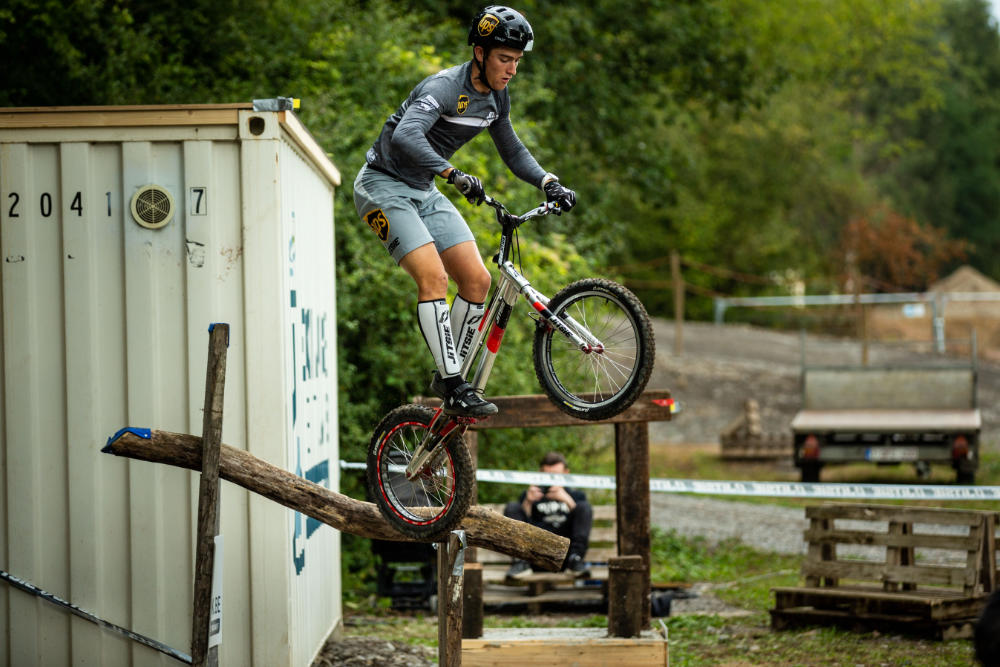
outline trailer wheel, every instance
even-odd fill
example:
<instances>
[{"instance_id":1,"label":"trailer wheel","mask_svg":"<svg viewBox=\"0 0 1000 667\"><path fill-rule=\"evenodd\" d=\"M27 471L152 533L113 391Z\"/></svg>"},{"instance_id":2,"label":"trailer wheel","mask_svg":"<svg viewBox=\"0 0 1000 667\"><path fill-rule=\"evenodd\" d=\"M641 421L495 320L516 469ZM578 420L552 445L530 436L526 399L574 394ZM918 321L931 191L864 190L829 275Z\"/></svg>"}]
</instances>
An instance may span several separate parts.
<instances>
[{"instance_id":1,"label":"trailer wheel","mask_svg":"<svg viewBox=\"0 0 1000 667\"><path fill-rule=\"evenodd\" d=\"M958 470L956 473L956 483L959 485L968 485L970 486L975 484L975 471L968 471Z\"/></svg>"},{"instance_id":2,"label":"trailer wheel","mask_svg":"<svg viewBox=\"0 0 1000 667\"><path fill-rule=\"evenodd\" d=\"M803 462L801 466L801 483L818 483L820 480L820 472L822 464L814 462Z\"/></svg>"}]
</instances>

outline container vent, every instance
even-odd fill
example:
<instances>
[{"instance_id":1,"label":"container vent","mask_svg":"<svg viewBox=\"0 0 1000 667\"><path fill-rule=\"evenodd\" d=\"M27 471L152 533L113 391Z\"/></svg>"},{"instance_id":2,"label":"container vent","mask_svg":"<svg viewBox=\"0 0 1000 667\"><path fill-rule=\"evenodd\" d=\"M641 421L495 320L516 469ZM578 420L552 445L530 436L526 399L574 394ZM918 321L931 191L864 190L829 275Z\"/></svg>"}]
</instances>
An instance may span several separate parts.
<instances>
[{"instance_id":1,"label":"container vent","mask_svg":"<svg viewBox=\"0 0 1000 667\"><path fill-rule=\"evenodd\" d=\"M139 188L132 197L131 204L131 210L133 217L138 224L149 229L159 229L166 225L172 218L174 214L174 201L169 192L165 188L155 185L146 185Z\"/></svg>"}]
</instances>

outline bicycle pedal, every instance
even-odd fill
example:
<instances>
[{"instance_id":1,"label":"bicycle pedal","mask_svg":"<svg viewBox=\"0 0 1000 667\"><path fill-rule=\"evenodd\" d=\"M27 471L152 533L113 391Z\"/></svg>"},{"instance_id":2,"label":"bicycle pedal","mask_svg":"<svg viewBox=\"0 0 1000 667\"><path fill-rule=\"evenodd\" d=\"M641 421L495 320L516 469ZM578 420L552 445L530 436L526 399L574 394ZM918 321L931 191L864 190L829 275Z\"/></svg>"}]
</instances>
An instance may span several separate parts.
<instances>
[{"instance_id":1,"label":"bicycle pedal","mask_svg":"<svg viewBox=\"0 0 1000 667\"><path fill-rule=\"evenodd\" d=\"M453 416L453 420L460 425L467 426L475 424L489 419L489 417L480 417L458 416Z\"/></svg>"}]
</instances>

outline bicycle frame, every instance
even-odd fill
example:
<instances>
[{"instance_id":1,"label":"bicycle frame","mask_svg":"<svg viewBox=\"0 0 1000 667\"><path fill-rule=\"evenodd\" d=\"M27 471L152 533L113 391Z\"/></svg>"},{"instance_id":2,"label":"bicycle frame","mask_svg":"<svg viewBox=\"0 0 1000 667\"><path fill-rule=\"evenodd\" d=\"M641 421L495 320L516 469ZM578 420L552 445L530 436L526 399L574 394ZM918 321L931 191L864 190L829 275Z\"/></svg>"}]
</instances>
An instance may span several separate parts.
<instances>
[{"instance_id":1,"label":"bicycle frame","mask_svg":"<svg viewBox=\"0 0 1000 667\"><path fill-rule=\"evenodd\" d=\"M558 205L553 202L544 203L520 216L511 215L499 201L487 196L483 202L495 209L498 222L502 229L499 248L493 259L500 273L500 278L491 295L462 367L462 376L468 378L474 363L479 360L470 383L478 393L483 393L491 373L511 315L519 294L524 297L544 322L564 335L584 353L603 353L604 344L567 314L556 315L548 309L549 298L533 287L527 279L519 273L510 257L515 230L522 224L532 218L558 212ZM449 418L442 422L443 408L437 408L427 433L407 467L406 475L411 481L435 461L446 439L457 433L464 434L469 425L479 420L472 418Z\"/></svg>"}]
</instances>

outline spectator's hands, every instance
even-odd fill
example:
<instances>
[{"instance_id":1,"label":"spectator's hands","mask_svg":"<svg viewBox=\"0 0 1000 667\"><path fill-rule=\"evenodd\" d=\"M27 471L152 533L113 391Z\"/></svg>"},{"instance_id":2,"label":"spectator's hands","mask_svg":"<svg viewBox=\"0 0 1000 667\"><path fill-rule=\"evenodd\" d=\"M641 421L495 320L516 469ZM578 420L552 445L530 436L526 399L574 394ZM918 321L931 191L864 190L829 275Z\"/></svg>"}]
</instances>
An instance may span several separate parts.
<instances>
[{"instance_id":1,"label":"spectator's hands","mask_svg":"<svg viewBox=\"0 0 1000 667\"><path fill-rule=\"evenodd\" d=\"M544 494L540 487L531 484L526 491L524 500L522 501L522 505L525 515L530 517L532 514L532 507L534 503L540 500L544 497Z\"/></svg>"},{"instance_id":2,"label":"spectator's hands","mask_svg":"<svg viewBox=\"0 0 1000 667\"><path fill-rule=\"evenodd\" d=\"M576 205L576 196L574 191L567 188L555 180L551 180L544 185L543 189L549 202L554 201L558 203L560 208L560 212L568 212Z\"/></svg>"},{"instance_id":3,"label":"spectator's hands","mask_svg":"<svg viewBox=\"0 0 1000 667\"><path fill-rule=\"evenodd\" d=\"M478 206L484 202L485 194L481 181L477 177L467 174L454 167L447 177L447 183L454 185L462 195L466 198L468 202Z\"/></svg>"},{"instance_id":4,"label":"spectator's hands","mask_svg":"<svg viewBox=\"0 0 1000 667\"><path fill-rule=\"evenodd\" d=\"M530 485L526 491L525 500L532 503L542 499L545 495L541 489L541 488L535 485Z\"/></svg>"},{"instance_id":5,"label":"spectator's hands","mask_svg":"<svg viewBox=\"0 0 1000 667\"><path fill-rule=\"evenodd\" d=\"M551 486L545 496L545 498L565 503L570 509L575 508L576 502L564 487L558 486Z\"/></svg>"}]
</instances>

